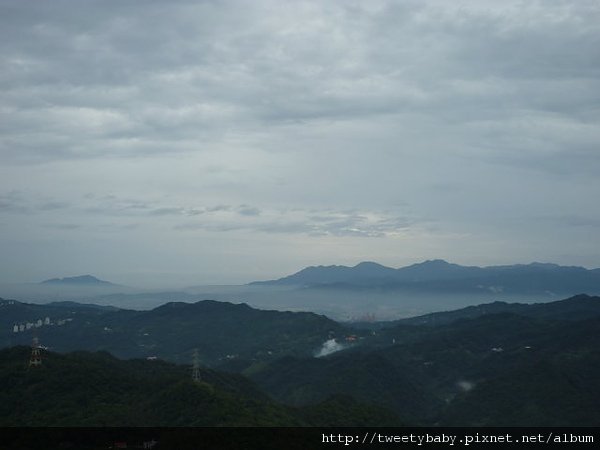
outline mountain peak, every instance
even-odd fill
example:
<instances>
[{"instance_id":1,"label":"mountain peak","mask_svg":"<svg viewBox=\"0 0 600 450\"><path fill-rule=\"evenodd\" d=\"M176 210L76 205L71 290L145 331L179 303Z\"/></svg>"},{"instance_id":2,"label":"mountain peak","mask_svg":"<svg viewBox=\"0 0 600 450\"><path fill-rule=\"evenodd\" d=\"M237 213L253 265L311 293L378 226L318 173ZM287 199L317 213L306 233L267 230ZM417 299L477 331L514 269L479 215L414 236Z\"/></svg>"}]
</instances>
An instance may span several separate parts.
<instances>
[{"instance_id":1,"label":"mountain peak","mask_svg":"<svg viewBox=\"0 0 600 450\"><path fill-rule=\"evenodd\" d=\"M434 259L432 260L427 260L419 264L420 265L432 266L443 267L452 265L454 265L442 259Z\"/></svg>"},{"instance_id":2,"label":"mountain peak","mask_svg":"<svg viewBox=\"0 0 600 450\"><path fill-rule=\"evenodd\" d=\"M531 267L541 268L548 269L554 269L562 267L557 264L551 263L533 262L528 265Z\"/></svg>"},{"instance_id":3,"label":"mountain peak","mask_svg":"<svg viewBox=\"0 0 600 450\"><path fill-rule=\"evenodd\" d=\"M109 285L113 284L107 281L101 280L91 275L87 274L87 275L76 276L72 277L56 278L46 280L40 283L43 284L49 284L72 285Z\"/></svg>"},{"instance_id":4,"label":"mountain peak","mask_svg":"<svg viewBox=\"0 0 600 450\"><path fill-rule=\"evenodd\" d=\"M356 268L379 268L386 267L378 263L371 261L363 261L354 266Z\"/></svg>"}]
</instances>

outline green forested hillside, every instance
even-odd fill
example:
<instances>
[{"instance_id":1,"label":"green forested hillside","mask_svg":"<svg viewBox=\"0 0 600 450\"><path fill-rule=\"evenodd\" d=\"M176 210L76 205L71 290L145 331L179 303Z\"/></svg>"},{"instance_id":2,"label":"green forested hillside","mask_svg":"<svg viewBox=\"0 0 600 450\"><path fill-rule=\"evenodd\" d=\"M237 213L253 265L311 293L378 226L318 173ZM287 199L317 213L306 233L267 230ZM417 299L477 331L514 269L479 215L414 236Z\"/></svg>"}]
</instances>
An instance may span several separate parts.
<instances>
[{"instance_id":1,"label":"green forested hillside","mask_svg":"<svg viewBox=\"0 0 600 450\"><path fill-rule=\"evenodd\" d=\"M106 351L123 358L136 358L154 356L180 363L189 363L193 350L197 349L203 364L213 366L235 359L264 360L290 354L300 356L312 355L330 335L341 335L346 331L343 326L323 316L306 312L291 312L269 311L254 309L245 304L236 304L206 300L195 303L171 302L149 311L113 310L74 304L56 305L37 305L4 301L0 318L2 346L29 345L34 333L38 335L42 343L52 350L62 352L79 350ZM51 324L17 333L13 332L14 324L33 322L49 317Z\"/></svg>"},{"instance_id":2,"label":"green forested hillside","mask_svg":"<svg viewBox=\"0 0 600 450\"><path fill-rule=\"evenodd\" d=\"M510 314L500 314L459 321L435 328L417 327L407 330L404 326L385 331L385 340L388 344L339 352L324 358L306 360L289 358L248 368L244 372L278 400L296 405L302 405L322 399L333 394L351 395L362 401L370 401L392 408L407 421L424 425L496 426L501 425L524 426L593 426L600 423L600 361L598 355L600 344L600 319L577 321L548 321Z\"/></svg>"},{"instance_id":3,"label":"green forested hillside","mask_svg":"<svg viewBox=\"0 0 600 450\"><path fill-rule=\"evenodd\" d=\"M491 314L470 310L442 313L437 324L417 320L357 332L319 315L256 310L244 305L206 301L194 304L170 303L150 311L101 310L62 305L73 313L71 322L36 329L44 345L62 349L80 348L109 350L120 356L163 356L190 363L193 347L198 347L203 360L228 373L203 369L201 384L191 382L189 369L160 361L135 360L121 361L106 353L48 354L41 370L27 369L28 348L21 346L0 351L0 414L3 425L35 425L41 417L44 424L119 425L161 424L166 425L266 425L385 424L436 425L593 426L600 423L600 323L597 297L579 296L562 301L537 305L505 305ZM316 359L313 351L332 336L337 337L336 352ZM9 312L29 315L32 305L4 305ZM34 330L18 334L32 337Z\"/></svg>"},{"instance_id":4,"label":"green forested hillside","mask_svg":"<svg viewBox=\"0 0 600 450\"><path fill-rule=\"evenodd\" d=\"M0 426L316 426L325 423L339 426L388 424L397 426L400 422L394 414L383 409L358 403L351 399L333 398L322 404L303 409L294 408L276 403L263 394L250 382L241 376L202 369L200 382L191 381L189 368L160 361L119 360L106 353L81 352L66 354L43 352L43 363L41 367L29 368L27 363L31 349L25 347L14 347L0 352Z\"/></svg>"},{"instance_id":5,"label":"green forested hillside","mask_svg":"<svg viewBox=\"0 0 600 450\"><path fill-rule=\"evenodd\" d=\"M468 307L452 311L438 312L388 323L385 325L388 327L394 324L437 326L447 324L462 319L471 319L491 314L508 313L529 317L552 320L580 320L593 317L600 317L600 297L581 294L566 299L552 302L532 304L497 302Z\"/></svg>"}]
</instances>

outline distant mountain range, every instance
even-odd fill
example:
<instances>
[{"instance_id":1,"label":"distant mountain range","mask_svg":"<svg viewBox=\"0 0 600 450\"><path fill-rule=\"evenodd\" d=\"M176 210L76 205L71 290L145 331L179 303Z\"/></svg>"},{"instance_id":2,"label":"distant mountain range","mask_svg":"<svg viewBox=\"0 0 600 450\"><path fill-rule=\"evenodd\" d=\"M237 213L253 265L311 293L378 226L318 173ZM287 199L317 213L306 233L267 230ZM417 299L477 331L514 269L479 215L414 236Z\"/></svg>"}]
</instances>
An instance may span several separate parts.
<instances>
[{"instance_id":1,"label":"distant mountain range","mask_svg":"<svg viewBox=\"0 0 600 450\"><path fill-rule=\"evenodd\" d=\"M60 278L54 278L43 281L39 284L51 285L88 286L119 286L107 281L101 280L91 275L82 275L80 276Z\"/></svg>"},{"instance_id":2,"label":"distant mountain range","mask_svg":"<svg viewBox=\"0 0 600 450\"><path fill-rule=\"evenodd\" d=\"M441 260L429 260L424 262L396 269L388 267L372 262L363 262L353 267L341 266L311 266L289 276L275 280L254 282L253 285L283 285L309 288L368 289L372 288L385 289L399 289L418 292L453 293L495 293L536 295L541 294L572 295L583 292L590 294L600 293L600 269L589 270L583 267L567 266L545 263L538 263L482 267L457 265Z\"/></svg>"}]
</instances>

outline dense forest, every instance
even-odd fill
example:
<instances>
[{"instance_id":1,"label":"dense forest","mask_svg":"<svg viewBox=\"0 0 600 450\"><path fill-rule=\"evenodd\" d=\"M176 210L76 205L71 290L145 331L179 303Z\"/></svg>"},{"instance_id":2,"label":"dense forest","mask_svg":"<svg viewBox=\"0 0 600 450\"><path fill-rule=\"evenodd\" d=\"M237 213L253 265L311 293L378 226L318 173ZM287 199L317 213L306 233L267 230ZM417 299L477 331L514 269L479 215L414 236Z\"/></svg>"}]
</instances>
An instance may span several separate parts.
<instances>
[{"instance_id":1,"label":"dense forest","mask_svg":"<svg viewBox=\"0 0 600 450\"><path fill-rule=\"evenodd\" d=\"M120 360L104 352L79 352L64 354L42 351L42 366L29 368L30 347L14 347L0 351L0 384L5 387L0 391L0 426L313 426L326 424L338 426L401 425L395 414L383 408L358 402L343 396L332 396L324 402L304 408L285 406L270 399L250 381L241 376L205 369L200 370L200 381L192 381L190 367L159 361L135 360Z\"/></svg>"},{"instance_id":2,"label":"dense forest","mask_svg":"<svg viewBox=\"0 0 600 450\"><path fill-rule=\"evenodd\" d=\"M35 333L49 349L43 349L42 367L28 367L30 346L7 346L0 354L0 424L6 426L126 426L312 426L341 425L494 426L596 426L600 421L600 298L582 295L556 302L532 305L496 303L392 322L343 325L316 314L261 311L242 305L208 301L193 304L171 303L147 312L90 307L81 305L34 305L3 301L4 321L51 315L50 324L10 335L7 339L29 340ZM192 381L190 364L193 345L199 347L201 381ZM161 342L151 349L160 355L148 357L148 342ZM74 319L58 326L54 315ZM116 336L133 339L118 345ZM331 351L318 353L326 341Z\"/></svg>"}]
</instances>

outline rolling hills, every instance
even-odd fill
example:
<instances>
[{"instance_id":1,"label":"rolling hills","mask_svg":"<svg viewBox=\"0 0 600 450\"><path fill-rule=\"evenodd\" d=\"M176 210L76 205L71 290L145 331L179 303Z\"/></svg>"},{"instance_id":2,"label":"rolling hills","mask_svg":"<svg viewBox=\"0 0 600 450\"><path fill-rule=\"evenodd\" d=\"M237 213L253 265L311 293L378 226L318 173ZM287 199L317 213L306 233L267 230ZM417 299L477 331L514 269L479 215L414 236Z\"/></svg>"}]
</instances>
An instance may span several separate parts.
<instances>
[{"instance_id":1,"label":"rolling hills","mask_svg":"<svg viewBox=\"0 0 600 450\"><path fill-rule=\"evenodd\" d=\"M373 406L373 417L394 417L398 423L433 426L595 426L600 420L600 297L580 295L559 301L535 304L513 304L498 302L379 324L343 325L316 314L256 310L244 304L209 301L191 303L171 302L146 312L67 303L36 305L4 300L0 302L0 322L4 330L4 347L29 343L35 332L50 349L47 368L57 367L56 383L43 388L67 396L65 411L47 410L59 420L70 421L69 407L78 418L88 406L84 397L71 398L66 386L77 388L91 381L93 385L108 385L112 393L121 393L128 404L142 404L159 410L172 399L180 398L181 423L216 424L212 415L203 422L190 422L194 409L186 400L207 401L209 392L199 391L189 383L189 370L159 360L189 363L194 347L199 351L203 365L220 371L203 369L203 380L230 394L219 394L213 402L242 412L231 419L245 423L248 418L231 394L260 401L254 412L266 420L260 424L359 423ZM4 402L19 411L11 392L24 388L23 399L35 392L38 374L26 370L27 348L13 346L5 351ZM97 415L89 411L90 421L97 423L122 409L119 397L97 388L106 410L93 403ZM122 385L137 379L152 392L153 404L136 397L129 397ZM164 416L139 415L125 407L126 417L138 417L144 423L172 424L176 415L168 406ZM150 361L118 361L107 353L62 355L52 352L77 350L107 351L124 358L154 358ZM42 325L14 333L14 321L42 319ZM68 371L59 372L61 364L89 367L71 382ZM326 340L335 351L314 357ZM15 416L17 421L29 421L28 412ZM351 418L342 414L343 410L354 411Z\"/></svg>"},{"instance_id":2,"label":"rolling hills","mask_svg":"<svg viewBox=\"0 0 600 450\"><path fill-rule=\"evenodd\" d=\"M51 349L62 352L78 350L108 351L122 358L157 357L176 362L189 363L194 348L198 350L202 363L211 366L236 358L255 360L270 359L287 354L310 356L332 335L342 336L346 328L331 319L312 313L269 311L254 309L244 304L236 304L206 300L195 303L170 302L149 311L137 311L78 304L72 302L37 305L5 300L0 302L1 346L30 344L33 333L37 334L43 343ZM23 331L15 332L14 326L23 326Z\"/></svg>"},{"instance_id":3,"label":"rolling hills","mask_svg":"<svg viewBox=\"0 0 600 450\"><path fill-rule=\"evenodd\" d=\"M580 296L547 306L530 305L529 316L506 312L481 315L473 318L461 318L435 326L403 324L377 330L363 345L317 359L288 358L248 367L242 371L276 399L294 405L302 405L320 400L334 394L352 395L359 400L369 401L391 408L406 420L423 425L459 426L593 426L600 421L600 311L600 298ZM567 314L575 310L583 317L576 318Z\"/></svg>"},{"instance_id":4,"label":"rolling hills","mask_svg":"<svg viewBox=\"0 0 600 450\"><path fill-rule=\"evenodd\" d=\"M349 398L333 397L321 404L304 409L285 406L271 400L242 376L201 369L201 381L195 383L190 376L190 368L160 361L119 360L105 352L96 353L82 352L63 354L43 352L43 366L32 368L27 367L30 349L26 347L14 347L0 351L0 385L5 386L0 391L0 426L131 426L312 426L320 424L323 415L327 415L331 424L337 426L352 426L385 424L396 425L401 424L394 414L381 408L356 402Z\"/></svg>"}]
</instances>

